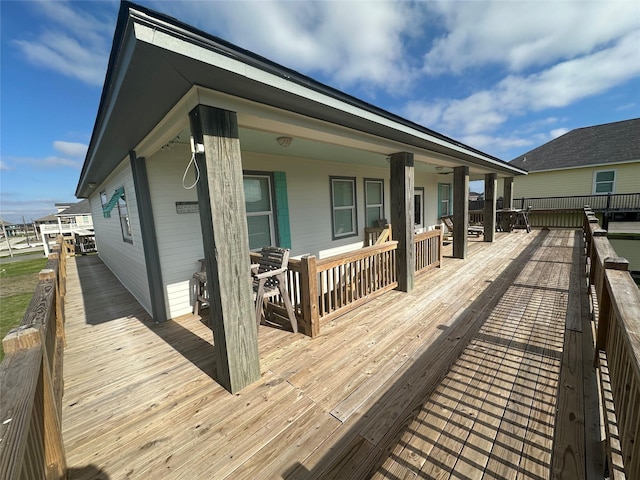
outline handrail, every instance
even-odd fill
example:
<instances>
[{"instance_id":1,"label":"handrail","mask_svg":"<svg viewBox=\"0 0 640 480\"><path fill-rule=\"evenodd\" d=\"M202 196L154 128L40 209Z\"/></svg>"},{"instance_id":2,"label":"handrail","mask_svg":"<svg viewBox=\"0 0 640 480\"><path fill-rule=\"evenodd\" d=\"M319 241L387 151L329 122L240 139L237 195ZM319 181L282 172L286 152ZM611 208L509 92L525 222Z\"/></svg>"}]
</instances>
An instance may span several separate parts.
<instances>
[{"instance_id":1,"label":"handrail","mask_svg":"<svg viewBox=\"0 0 640 480\"><path fill-rule=\"evenodd\" d=\"M627 210L640 211L640 193L624 193L620 194L604 194L548 197L524 197L513 199L513 207L524 209L530 207L533 209L566 209L581 208L585 205L589 205L593 210L599 212L606 211ZM477 200L473 201L469 201L469 210L482 210L484 206L484 200ZM498 199L497 204L497 208L502 208L502 199Z\"/></svg>"},{"instance_id":2,"label":"handrail","mask_svg":"<svg viewBox=\"0 0 640 480\"><path fill-rule=\"evenodd\" d=\"M603 394L607 455L612 478L640 478L640 454L635 443L640 436L640 293L628 270L628 261L617 256L606 235L606 230L601 229L591 209L585 209L583 226L589 264L589 282L595 292L598 309L596 344L596 363L601 372Z\"/></svg>"},{"instance_id":3,"label":"handrail","mask_svg":"<svg viewBox=\"0 0 640 480\"><path fill-rule=\"evenodd\" d=\"M6 355L0 366L0 474L0 478L66 478L66 462L62 437L61 418L63 386L62 365L64 343L64 299L66 284L66 256L62 247L63 239L59 237L55 252L49 255L48 267L40 272L38 284L20 326L11 330L2 341Z\"/></svg>"}]
</instances>

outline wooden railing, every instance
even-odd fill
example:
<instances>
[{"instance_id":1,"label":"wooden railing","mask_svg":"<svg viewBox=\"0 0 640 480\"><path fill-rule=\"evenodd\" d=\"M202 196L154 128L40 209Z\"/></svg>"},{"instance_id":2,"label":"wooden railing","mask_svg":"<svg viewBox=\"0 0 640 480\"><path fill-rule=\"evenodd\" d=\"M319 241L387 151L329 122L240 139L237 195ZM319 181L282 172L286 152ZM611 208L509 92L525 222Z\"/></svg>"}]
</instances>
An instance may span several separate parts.
<instances>
[{"instance_id":1,"label":"wooden railing","mask_svg":"<svg viewBox=\"0 0 640 480\"><path fill-rule=\"evenodd\" d=\"M365 227L364 247L366 247L374 245L378 245L387 241L392 241L391 226L392 225L388 224L383 227Z\"/></svg>"},{"instance_id":2,"label":"wooden railing","mask_svg":"<svg viewBox=\"0 0 640 480\"><path fill-rule=\"evenodd\" d=\"M388 291L397 287L396 270L396 251L398 242L389 240L391 229L389 224L386 228L370 229L377 244L353 251L319 260L314 256L305 256L299 259L290 259L288 264L287 287L301 333L313 337L319 334L321 324L347 312ZM435 230L416 235L414 239L415 251L415 272L419 273L442 265L442 231ZM283 299L278 296L270 300L269 307L275 313L286 318L286 312ZM254 260L259 253L251 253Z\"/></svg>"},{"instance_id":3,"label":"wooden railing","mask_svg":"<svg viewBox=\"0 0 640 480\"><path fill-rule=\"evenodd\" d=\"M64 301L66 279L66 257L61 237L44 270L39 273L39 281L30 304L25 313L21 325L9 332L3 340L3 347L6 355L0 366L0 479L53 479L66 478L66 462L62 438L61 417L63 387Z\"/></svg>"},{"instance_id":4,"label":"wooden railing","mask_svg":"<svg viewBox=\"0 0 640 480\"><path fill-rule=\"evenodd\" d=\"M416 234L414 238L415 252L415 272L418 273L424 272L442 265L442 249L443 239L442 230L435 230L419 234Z\"/></svg>"},{"instance_id":5,"label":"wooden railing","mask_svg":"<svg viewBox=\"0 0 640 480\"><path fill-rule=\"evenodd\" d=\"M597 352L596 360L600 369L603 407L603 416L605 423L606 441L610 478L617 479L625 478L630 479L640 478L640 450L637 443L640 439L640 292L628 271L628 261L617 257L606 236L606 231L601 229L593 212L585 208L583 221L589 268L589 281L595 293L598 314L596 346Z\"/></svg>"},{"instance_id":6,"label":"wooden railing","mask_svg":"<svg viewBox=\"0 0 640 480\"><path fill-rule=\"evenodd\" d=\"M396 250L398 242L390 241L379 245L363 248L358 250L316 261L317 278L318 310L320 321L327 321L352 309L381 294L397 287L396 270Z\"/></svg>"}]
</instances>

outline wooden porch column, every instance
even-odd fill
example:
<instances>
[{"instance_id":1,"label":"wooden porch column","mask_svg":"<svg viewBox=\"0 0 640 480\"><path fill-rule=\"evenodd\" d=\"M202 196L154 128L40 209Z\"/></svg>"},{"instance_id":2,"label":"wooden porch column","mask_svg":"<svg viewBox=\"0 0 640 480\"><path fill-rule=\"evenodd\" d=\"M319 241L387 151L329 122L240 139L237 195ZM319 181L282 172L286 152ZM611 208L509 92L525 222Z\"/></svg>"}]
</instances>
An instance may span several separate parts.
<instances>
[{"instance_id":1,"label":"wooden porch column","mask_svg":"<svg viewBox=\"0 0 640 480\"><path fill-rule=\"evenodd\" d=\"M155 322L162 323L167 320L167 314L164 294L163 279L160 263L160 257L157 238L145 157L137 157L134 151L130 151L130 160L141 227L142 240L145 259L152 311L152 316Z\"/></svg>"},{"instance_id":2,"label":"wooden porch column","mask_svg":"<svg viewBox=\"0 0 640 480\"><path fill-rule=\"evenodd\" d=\"M495 173L485 174L484 187L484 213L483 217L484 229L484 234L483 238L485 242L494 242L496 229L496 201L497 179L497 174Z\"/></svg>"},{"instance_id":3,"label":"wooden porch column","mask_svg":"<svg viewBox=\"0 0 640 480\"><path fill-rule=\"evenodd\" d=\"M509 209L513 208L513 177L509 177L504 179L503 205L502 209Z\"/></svg>"},{"instance_id":4,"label":"wooden porch column","mask_svg":"<svg viewBox=\"0 0 640 480\"><path fill-rule=\"evenodd\" d=\"M406 292L410 292L414 287L415 267L414 226L414 159L412 153L400 152L390 155L390 176L392 236L398 243L396 254L396 263L398 290Z\"/></svg>"},{"instance_id":5,"label":"wooden porch column","mask_svg":"<svg viewBox=\"0 0 640 480\"><path fill-rule=\"evenodd\" d=\"M453 258L465 259L467 255L467 247L469 218L468 209L469 177L469 166L461 166L459 167L454 167L453 219L454 223L453 242Z\"/></svg>"},{"instance_id":6,"label":"wooden porch column","mask_svg":"<svg viewBox=\"0 0 640 480\"><path fill-rule=\"evenodd\" d=\"M233 394L260 378L257 331L250 275L250 263L241 156L236 113L199 104L190 113L191 130L195 143L204 145L204 153L195 156L201 174L197 186L199 208L207 275L207 286L210 302L210 320L213 331L217 381Z\"/></svg>"}]
</instances>

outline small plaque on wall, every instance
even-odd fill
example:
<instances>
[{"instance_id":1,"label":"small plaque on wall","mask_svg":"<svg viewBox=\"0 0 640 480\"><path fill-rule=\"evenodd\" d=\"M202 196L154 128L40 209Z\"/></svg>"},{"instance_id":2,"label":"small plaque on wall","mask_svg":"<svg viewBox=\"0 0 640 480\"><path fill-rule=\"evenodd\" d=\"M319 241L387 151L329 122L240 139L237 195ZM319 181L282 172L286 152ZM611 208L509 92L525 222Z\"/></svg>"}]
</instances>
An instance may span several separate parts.
<instances>
[{"instance_id":1,"label":"small plaque on wall","mask_svg":"<svg viewBox=\"0 0 640 480\"><path fill-rule=\"evenodd\" d=\"M189 201L185 202L176 202L176 210L177 214L198 213L199 209L198 202L196 201Z\"/></svg>"}]
</instances>

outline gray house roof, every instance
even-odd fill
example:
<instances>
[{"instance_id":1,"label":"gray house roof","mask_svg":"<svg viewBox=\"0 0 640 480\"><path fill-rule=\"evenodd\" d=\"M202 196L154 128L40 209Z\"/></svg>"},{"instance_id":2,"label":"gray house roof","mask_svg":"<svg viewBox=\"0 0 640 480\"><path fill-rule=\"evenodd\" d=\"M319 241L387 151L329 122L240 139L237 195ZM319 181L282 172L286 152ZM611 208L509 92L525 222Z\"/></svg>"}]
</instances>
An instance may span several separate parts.
<instances>
[{"instance_id":1,"label":"gray house roof","mask_svg":"<svg viewBox=\"0 0 640 480\"><path fill-rule=\"evenodd\" d=\"M530 172L535 171L582 167L634 161L640 161L640 118L575 129L547 143L513 159L510 164L526 170Z\"/></svg>"},{"instance_id":2,"label":"gray house roof","mask_svg":"<svg viewBox=\"0 0 640 480\"><path fill-rule=\"evenodd\" d=\"M57 216L64 216L91 215L90 201L86 199L71 205L66 209L55 215Z\"/></svg>"}]
</instances>

